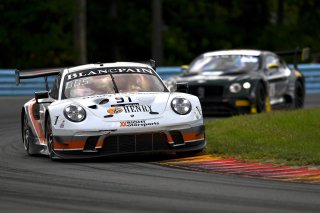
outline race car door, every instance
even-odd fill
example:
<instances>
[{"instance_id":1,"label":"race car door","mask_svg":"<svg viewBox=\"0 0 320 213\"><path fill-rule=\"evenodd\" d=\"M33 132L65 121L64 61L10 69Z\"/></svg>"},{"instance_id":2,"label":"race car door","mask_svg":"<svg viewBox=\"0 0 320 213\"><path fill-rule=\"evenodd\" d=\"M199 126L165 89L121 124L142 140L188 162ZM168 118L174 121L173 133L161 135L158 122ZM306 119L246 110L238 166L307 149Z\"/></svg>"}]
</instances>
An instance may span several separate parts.
<instances>
[{"instance_id":1,"label":"race car door","mask_svg":"<svg viewBox=\"0 0 320 213\"><path fill-rule=\"evenodd\" d=\"M281 63L281 61L278 56L277 56L273 54L267 54L265 58L267 79L269 83L269 95L272 103L281 102L284 100L281 100L287 89L288 81L287 71L286 68L285 63Z\"/></svg>"}]
</instances>

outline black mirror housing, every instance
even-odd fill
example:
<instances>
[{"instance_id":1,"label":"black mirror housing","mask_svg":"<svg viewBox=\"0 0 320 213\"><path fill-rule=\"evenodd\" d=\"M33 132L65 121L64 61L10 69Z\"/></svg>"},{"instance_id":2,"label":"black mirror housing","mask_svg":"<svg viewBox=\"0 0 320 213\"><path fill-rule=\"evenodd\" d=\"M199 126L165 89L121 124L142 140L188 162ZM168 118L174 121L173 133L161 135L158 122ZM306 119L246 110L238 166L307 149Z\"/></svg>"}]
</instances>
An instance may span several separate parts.
<instances>
[{"instance_id":1,"label":"black mirror housing","mask_svg":"<svg viewBox=\"0 0 320 213\"><path fill-rule=\"evenodd\" d=\"M42 99L47 99L49 98L49 92L47 91L42 91L38 92L35 92L35 99L38 104L39 102L39 101L42 103L52 103L48 101L47 102L44 100L42 102ZM41 99L41 101L40 100Z\"/></svg>"}]
</instances>

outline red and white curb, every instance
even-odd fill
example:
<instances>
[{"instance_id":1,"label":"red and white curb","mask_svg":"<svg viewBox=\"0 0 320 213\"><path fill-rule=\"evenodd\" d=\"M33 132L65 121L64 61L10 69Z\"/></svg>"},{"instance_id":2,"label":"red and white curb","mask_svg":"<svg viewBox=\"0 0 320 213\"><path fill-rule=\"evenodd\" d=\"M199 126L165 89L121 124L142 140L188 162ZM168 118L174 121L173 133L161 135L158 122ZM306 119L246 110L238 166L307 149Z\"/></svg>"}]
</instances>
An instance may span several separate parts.
<instances>
[{"instance_id":1,"label":"red and white curb","mask_svg":"<svg viewBox=\"0 0 320 213\"><path fill-rule=\"evenodd\" d=\"M285 181L292 181L310 183L316 184L320 184L320 169L314 169L307 167L279 166L271 164L254 163L250 163L246 162L233 158L225 158L209 155L203 155L201 156L188 157L157 162L157 164L165 165L180 168L196 171L199 171L213 173L218 173L231 174L243 176L260 178L267 179L273 179Z\"/></svg>"}]
</instances>

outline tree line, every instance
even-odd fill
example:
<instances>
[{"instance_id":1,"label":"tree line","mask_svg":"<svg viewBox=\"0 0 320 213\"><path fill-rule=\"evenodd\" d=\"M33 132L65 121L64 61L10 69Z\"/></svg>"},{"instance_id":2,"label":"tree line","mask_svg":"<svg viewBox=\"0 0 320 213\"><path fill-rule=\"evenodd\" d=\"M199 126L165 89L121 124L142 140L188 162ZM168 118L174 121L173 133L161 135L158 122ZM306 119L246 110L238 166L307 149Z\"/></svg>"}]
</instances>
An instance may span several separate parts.
<instances>
[{"instance_id":1,"label":"tree line","mask_svg":"<svg viewBox=\"0 0 320 213\"><path fill-rule=\"evenodd\" d=\"M156 50L161 51L162 55L161 66L187 64L196 56L207 51L235 48L250 48L276 51L294 49L298 46L302 47L309 46L314 53L320 49L320 30L318 21L320 20L320 0L227 0L199 0L195 1L181 0L110 0L106 1L96 0L2 0L0 4L0 68L25 68L70 66L88 62L137 61L146 60L153 57ZM161 22L154 22L154 15L157 11L161 16ZM154 42L160 37L161 41L155 49ZM313 61L319 61L318 55L314 54ZM158 38L153 32L159 33ZM85 2L85 5L81 7L81 3ZM85 16L80 16L82 11ZM158 5L156 9L154 5Z\"/></svg>"}]
</instances>

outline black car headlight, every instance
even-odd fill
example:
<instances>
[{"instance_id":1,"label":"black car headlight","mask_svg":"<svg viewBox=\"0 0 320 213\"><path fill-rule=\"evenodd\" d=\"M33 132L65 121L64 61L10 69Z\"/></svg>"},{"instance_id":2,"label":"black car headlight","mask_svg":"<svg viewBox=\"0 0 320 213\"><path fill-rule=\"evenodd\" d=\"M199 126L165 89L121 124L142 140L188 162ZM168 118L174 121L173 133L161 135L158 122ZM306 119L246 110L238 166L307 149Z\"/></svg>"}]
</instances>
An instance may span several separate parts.
<instances>
[{"instance_id":1,"label":"black car headlight","mask_svg":"<svg viewBox=\"0 0 320 213\"><path fill-rule=\"evenodd\" d=\"M242 87L240 83L234 83L230 85L229 88L230 92L233 93L237 93L241 91Z\"/></svg>"},{"instance_id":2,"label":"black car headlight","mask_svg":"<svg viewBox=\"0 0 320 213\"><path fill-rule=\"evenodd\" d=\"M190 101L184 98L174 98L171 103L171 106L174 112L176 112L176 113L181 115L185 115L189 113L190 113L190 112L192 108Z\"/></svg>"},{"instance_id":3,"label":"black car headlight","mask_svg":"<svg viewBox=\"0 0 320 213\"><path fill-rule=\"evenodd\" d=\"M81 106L72 104L65 107L64 112L64 116L69 120L73 122L79 122L83 121L86 117L86 113L84 109Z\"/></svg>"}]
</instances>

